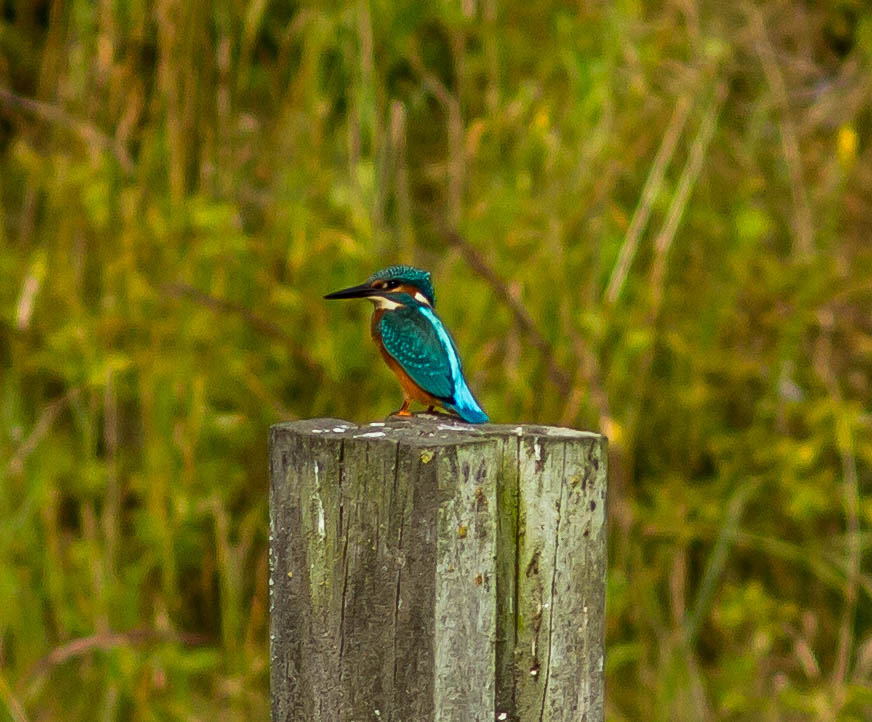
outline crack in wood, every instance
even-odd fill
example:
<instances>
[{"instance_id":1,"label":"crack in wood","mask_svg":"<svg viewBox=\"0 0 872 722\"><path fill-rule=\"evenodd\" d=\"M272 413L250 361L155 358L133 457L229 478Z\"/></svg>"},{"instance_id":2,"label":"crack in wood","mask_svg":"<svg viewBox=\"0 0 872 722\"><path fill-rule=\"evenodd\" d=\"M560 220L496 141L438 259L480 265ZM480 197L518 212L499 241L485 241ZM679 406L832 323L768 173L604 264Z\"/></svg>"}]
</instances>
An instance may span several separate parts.
<instances>
[{"instance_id":1,"label":"crack in wood","mask_svg":"<svg viewBox=\"0 0 872 722\"><path fill-rule=\"evenodd\" d=\"M402 568L397 556L396 586L393 615L393 655L394 659L392 687L395 691L399 662L397 653L398 639L397 634L398 618L400 607L400 597ZM393 490L391 501L391 506L398 502L397 498L400 464L400 445L398 441L395 446ZM400 508L400 521L397 545L397 550L402 549L405 512L403 503Z\"/></svg>"},{"instance_id":2,"label":"crack in wood","mask_svg":"<svg viewBox=\"0 0 872 722\"><path fill-rule=\"evenodd\" d=\"M338 472L339 500L339 530L343 537L343 550L342 554L343 572L343 582L340 612L340 628L339 653L340 675L344 669L345 621L347 597L348 573L348 529L344 527L344 498L343 493L345 478L344 456L345 452L345 443L343 439L340 443Z\"/></svg>"},{"instance_id":3,"label":"crack in wood","mask_svg":"<svg viewBox=\"0 0 872 722\"><path fill-rule=\"evenodd\" d=\"M516 644L519 637L519 623L520 553L522 530L522 520L520 512L520 479L521 457L521 436L517 435L515 439L515 474L513 488L513 509L515 524L515 529L513 571L514 584L513 595L513 618L514 632L513 643ZM516 709L517 699L516 695L517 683L513 678L511 697L512 710Z\"/></svg>"},{"instance_id":4,"label":"crack in wood","mask_svg":"<svg viewBox=\"0 0 872 722\"><path fill-rule=\"evenodd\" d=\"M541 553L541 549L536 548L533 552L525 570L525 575L527 579L531 579L535 578L537 606L532 619L532 625L533 633L531 643L531 653L532 661L529 673L534 679L538 678L539 673L541 666L539 660L539 635L541 626L543 611L543 589L539 566Z\"/></svg>"},{"instance_id":5,"label":"crack in wood","mask_svg":"<svg viewBox=\"0 0 872 722\"><path fill-rule=\"evenodd\" d=\"M566 471L565 473L566 460L565 449L564 447L562 469L560 480L560 490L557 496L556 520L554 536L554 554L552 568L551 593L549 603L548 634L548 645L546 666L542 698L542 704L539 718L540 722L544 721L545 708L548 697L548 691L551 673L551 661L553 645L553 626L555 607L558 549L559 550L562 497L565 487Z\"/></svg>"}]
</instances>

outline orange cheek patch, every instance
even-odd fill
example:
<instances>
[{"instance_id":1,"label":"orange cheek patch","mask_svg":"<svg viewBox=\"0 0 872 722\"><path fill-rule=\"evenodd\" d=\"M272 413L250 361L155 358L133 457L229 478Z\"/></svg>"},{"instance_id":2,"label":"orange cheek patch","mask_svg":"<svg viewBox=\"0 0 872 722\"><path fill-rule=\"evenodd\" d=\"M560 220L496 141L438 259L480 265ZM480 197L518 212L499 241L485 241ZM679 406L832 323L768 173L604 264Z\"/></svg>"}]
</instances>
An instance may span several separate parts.
<instances>
[{"instance_id":1,"label":"orange cheek patch","mask_svg":"<svg viewBox=\"0 0 872 722\"><path fill-rule=\"evenodd\" d=\"M427 303L429 306L429 302L425 300L422 292L417 287L410 285L405 284L398 287L395 291L405 293L419 301L423 303Z\"/></svg>"}]
</instances>

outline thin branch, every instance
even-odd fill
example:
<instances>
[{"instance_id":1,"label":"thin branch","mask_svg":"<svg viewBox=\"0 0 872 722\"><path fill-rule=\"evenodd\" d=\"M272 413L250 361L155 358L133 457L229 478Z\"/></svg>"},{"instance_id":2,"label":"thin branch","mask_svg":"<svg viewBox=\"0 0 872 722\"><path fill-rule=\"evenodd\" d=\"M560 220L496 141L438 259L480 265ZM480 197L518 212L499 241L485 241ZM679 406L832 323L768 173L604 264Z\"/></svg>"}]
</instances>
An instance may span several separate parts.
<instances>
[{"instance_id":1,"label":"thin branch","mask_svg":"<svg viewBox=\"0 0 872 722\"><path fill-rule=\"evenodd\" d=\"M76 134L88 145L92 148L97 148L102 151L109 151L116 158L125 174L131 174L134 169L134 164L126 148L115 138L108 135L86 120L73 116L57 105L21 96L6 88L0 87L0 107L4 106L20 112L24 112L38 117L48 122L66 129Z\"/></svg>"},{"instance_id":2,"label":"thin branch","mask_svg":"<svg viewBox=\"0 0 872 722\"><path fill-rule=\"evenodd\" d=\"M570 376L556 361L553 347L539 330L535 322L521 302L510 291L507 285L479 252L464 237L454 230L446 229L443 232L449 244L459 249L465 260L474 271L488 282L500 298L509 308L517 325L543 357L549 376L562 395L568 395L572 387Z\"/></svg>"},{"instance_id":3,"label":"thin branch","mask_svg":"<svg viewBox=\"0 0 872 722\"><path fill-rule=\"evenodd\" d=\"M236 315L263 335L283 342L297 359L306 365L311 372L318 372L322 370L321 366L316 360L303 350L298 339L290 335L279 325L256 314L244 306L228 300L212 296L190 285L181 283L169 283L160 285L159 289L176 298L186 298L206 308L216 311Z\"/></svg>"},{"instance_id":4,"label":"thin branch","mask_svg":"<svg viewBox=\"0 0 872 722\"><path fill-rule=\"evenodd\" d=\"M24 463L40 442L50 430L61 411L70 403L77 398L81 390L75 387L59 398L49 403L42 411L32 431L13 454L7 466L8 472L18 474L23 471Z\"/></svg>"},{"instance_id":5,"label":"thin branch","mask_svg":"<svg viewBox=\"0 0 872 722\"><path fill-rule=\"evenodd\" d=\"M134 629L123 632L108 632L75 639L54 649L37 661L26 676L31 679L44 674L51 668L94 651L105 651L124 646L140 645L155 642L176 642L188 646L200 646L210 643L209 637L200 634L149 629Z\"/></svg>"}]
</instances>

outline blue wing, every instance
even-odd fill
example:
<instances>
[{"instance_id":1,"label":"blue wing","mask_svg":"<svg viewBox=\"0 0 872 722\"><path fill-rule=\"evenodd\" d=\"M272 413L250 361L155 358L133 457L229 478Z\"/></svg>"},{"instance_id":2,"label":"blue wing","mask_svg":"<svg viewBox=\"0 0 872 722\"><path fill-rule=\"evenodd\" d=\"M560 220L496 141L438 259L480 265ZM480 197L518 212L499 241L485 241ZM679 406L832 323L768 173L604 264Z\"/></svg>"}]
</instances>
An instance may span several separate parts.
<instances>
[{"instance_id":1,"label":"blue wing","mask_svg":"<svg viewBox=\"0 0 872 722\"><path fill-rule=\"evenodd\" d=\"M445 401L447 407L455 411L468 422L484 423L488 418L472 395L463 377L460 359L453 341L441 321L431 309L425 306L404 306L382 315L379 328L385 349L403 368L416 384L432 395Z\"/></svg>"},{"instance_id":2,"label":"blue wing","mask_svg":"<svg viewBox=\"0 0 872 722\"><path fill-rule=\"evenodd\" d=\"M402 307L386 313L382 316L379 328L385 349L402 367L409 375L415 383L429 393L441 399L449 400L453 395L453 388L450 359L437 331L427 317L413 307Z\"/></svg>"}]
</instances>

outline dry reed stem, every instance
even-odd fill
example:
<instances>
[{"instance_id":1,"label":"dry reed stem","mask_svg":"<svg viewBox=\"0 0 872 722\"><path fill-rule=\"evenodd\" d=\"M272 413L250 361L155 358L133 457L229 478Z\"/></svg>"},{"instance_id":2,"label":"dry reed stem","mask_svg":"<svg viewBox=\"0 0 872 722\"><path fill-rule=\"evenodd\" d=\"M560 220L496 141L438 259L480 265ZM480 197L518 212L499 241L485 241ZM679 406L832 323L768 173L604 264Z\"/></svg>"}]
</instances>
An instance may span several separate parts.
<instances>
[{"instance_id":1,"label":"dry reed stem","mask_svg":"<svg viewBox=\"0 0 872 722\"><path fill-rule=\"evenodd\" d=\"M846 683L852 654L861 560L860 531L860 496L856 457L854 449L853 432L849 421L837 413L835 421L836 446L838 450L842 469L847 549L846 570L846 583L844 591L845 605L839 627L836 659L833 670L833 684L835 688L835 698L832 712L835 719L844 704L846 697ZM816 347L813 365L819 377L823 382L837 409L844 402L836 374L833 369L833 346L832 337L833 315L831 311L826 310L819 314L823 333Z\"/></svg>"},{"instance_id":2,"label":"dry reed stem","mask_svg":"<svg viewBox=\"0 0 872 722\"><path fill-rule=\"evenodd\" d=\"M782 150L790 179L790 187L793 209L793 227L795 238L794 250L800 258L809 259L814 251L814 225L803 174L801 154L795 125L791 116L790 101L783 76L774 50L769 39L762 14L759 8L751 3L746 3L744 8L747 16L755 47L765 76L779 110L780 118L779 126L782 144Z\"/></svg>"},{"instance_id":3,"label":"dry reed stem","mask_svg":"<svg viewBox=\"0 0 872 722\"><path fill-rule=\"evenodd\" d=\"M11 689L3 674L0 672L0 699L4 702L11 719L15 722L28 722L29 718L26 713L26 711L20 701L16 698Z\"/></svg>"},{"instance_id":4,"label":"dry reed stem","mask_svg":"<svg viewBox=\"0 0 872 722\"><path fill-rule=\"evenodd\" d=\"M460 102L457 96L433 73L426 68L417 47L413 47L407 56L411 66L420 76L425 88L442 104L447 113L448 157L448 212L449 224L453 227L457 226L460 219L465 171L464 131Z\"/></svg>"},{"instance_id":5,"label":"dry reed stem","mask_svg":"<svg viewBox=\"0 0 872 722\"><path fill-rule=\"evenodd\" d=\"M655 257L651 272L650 287L655 295L651 313L656 317L659 313L664 289L664 279L668 255L691 193L697 182L707 151L715 130L719 113L727 94L727 85L722 79L717 84L714 95L708 106L690 150L688 158L679 180L664 223L654 241Z\"/></svg>"},{"instance_id":6,"label":"dry reed stem","mask_svg":"<svg viewBox=\"0 0 872 722\"><path fill-rule=\"evenodd\" d=\"M692 106L692 95L688 92L679 97L647 177L627 231L605 293L605 301L608 306L613 306L617 301L626 279L638 246L641 235L647 225L654 202L662 189L665 172L674 155L677 144L689 117Z\"/></svg>"},{"instance_id":7,"label":"dry reed stem","mask_svg":"<svg viewBox=\"0 0 872 722\"><path fill-rule=\"evenodd\" d=\"M654 257L648 281L651 297L648 315L648 327L655 327L661 311L665 289L665 277L669 252L692 190L696 183L717 124L717 119L727 94L727 82L722 79L716 82L714 93L707 106L680 177L665 220L654 241ZM652 337L639 364L638 383L639 392L627 413L625 425L632 440L635 436L636 429L640 416L644 393L647 387L654 354L654 342Z\"/></svg>"}]
</instances>

